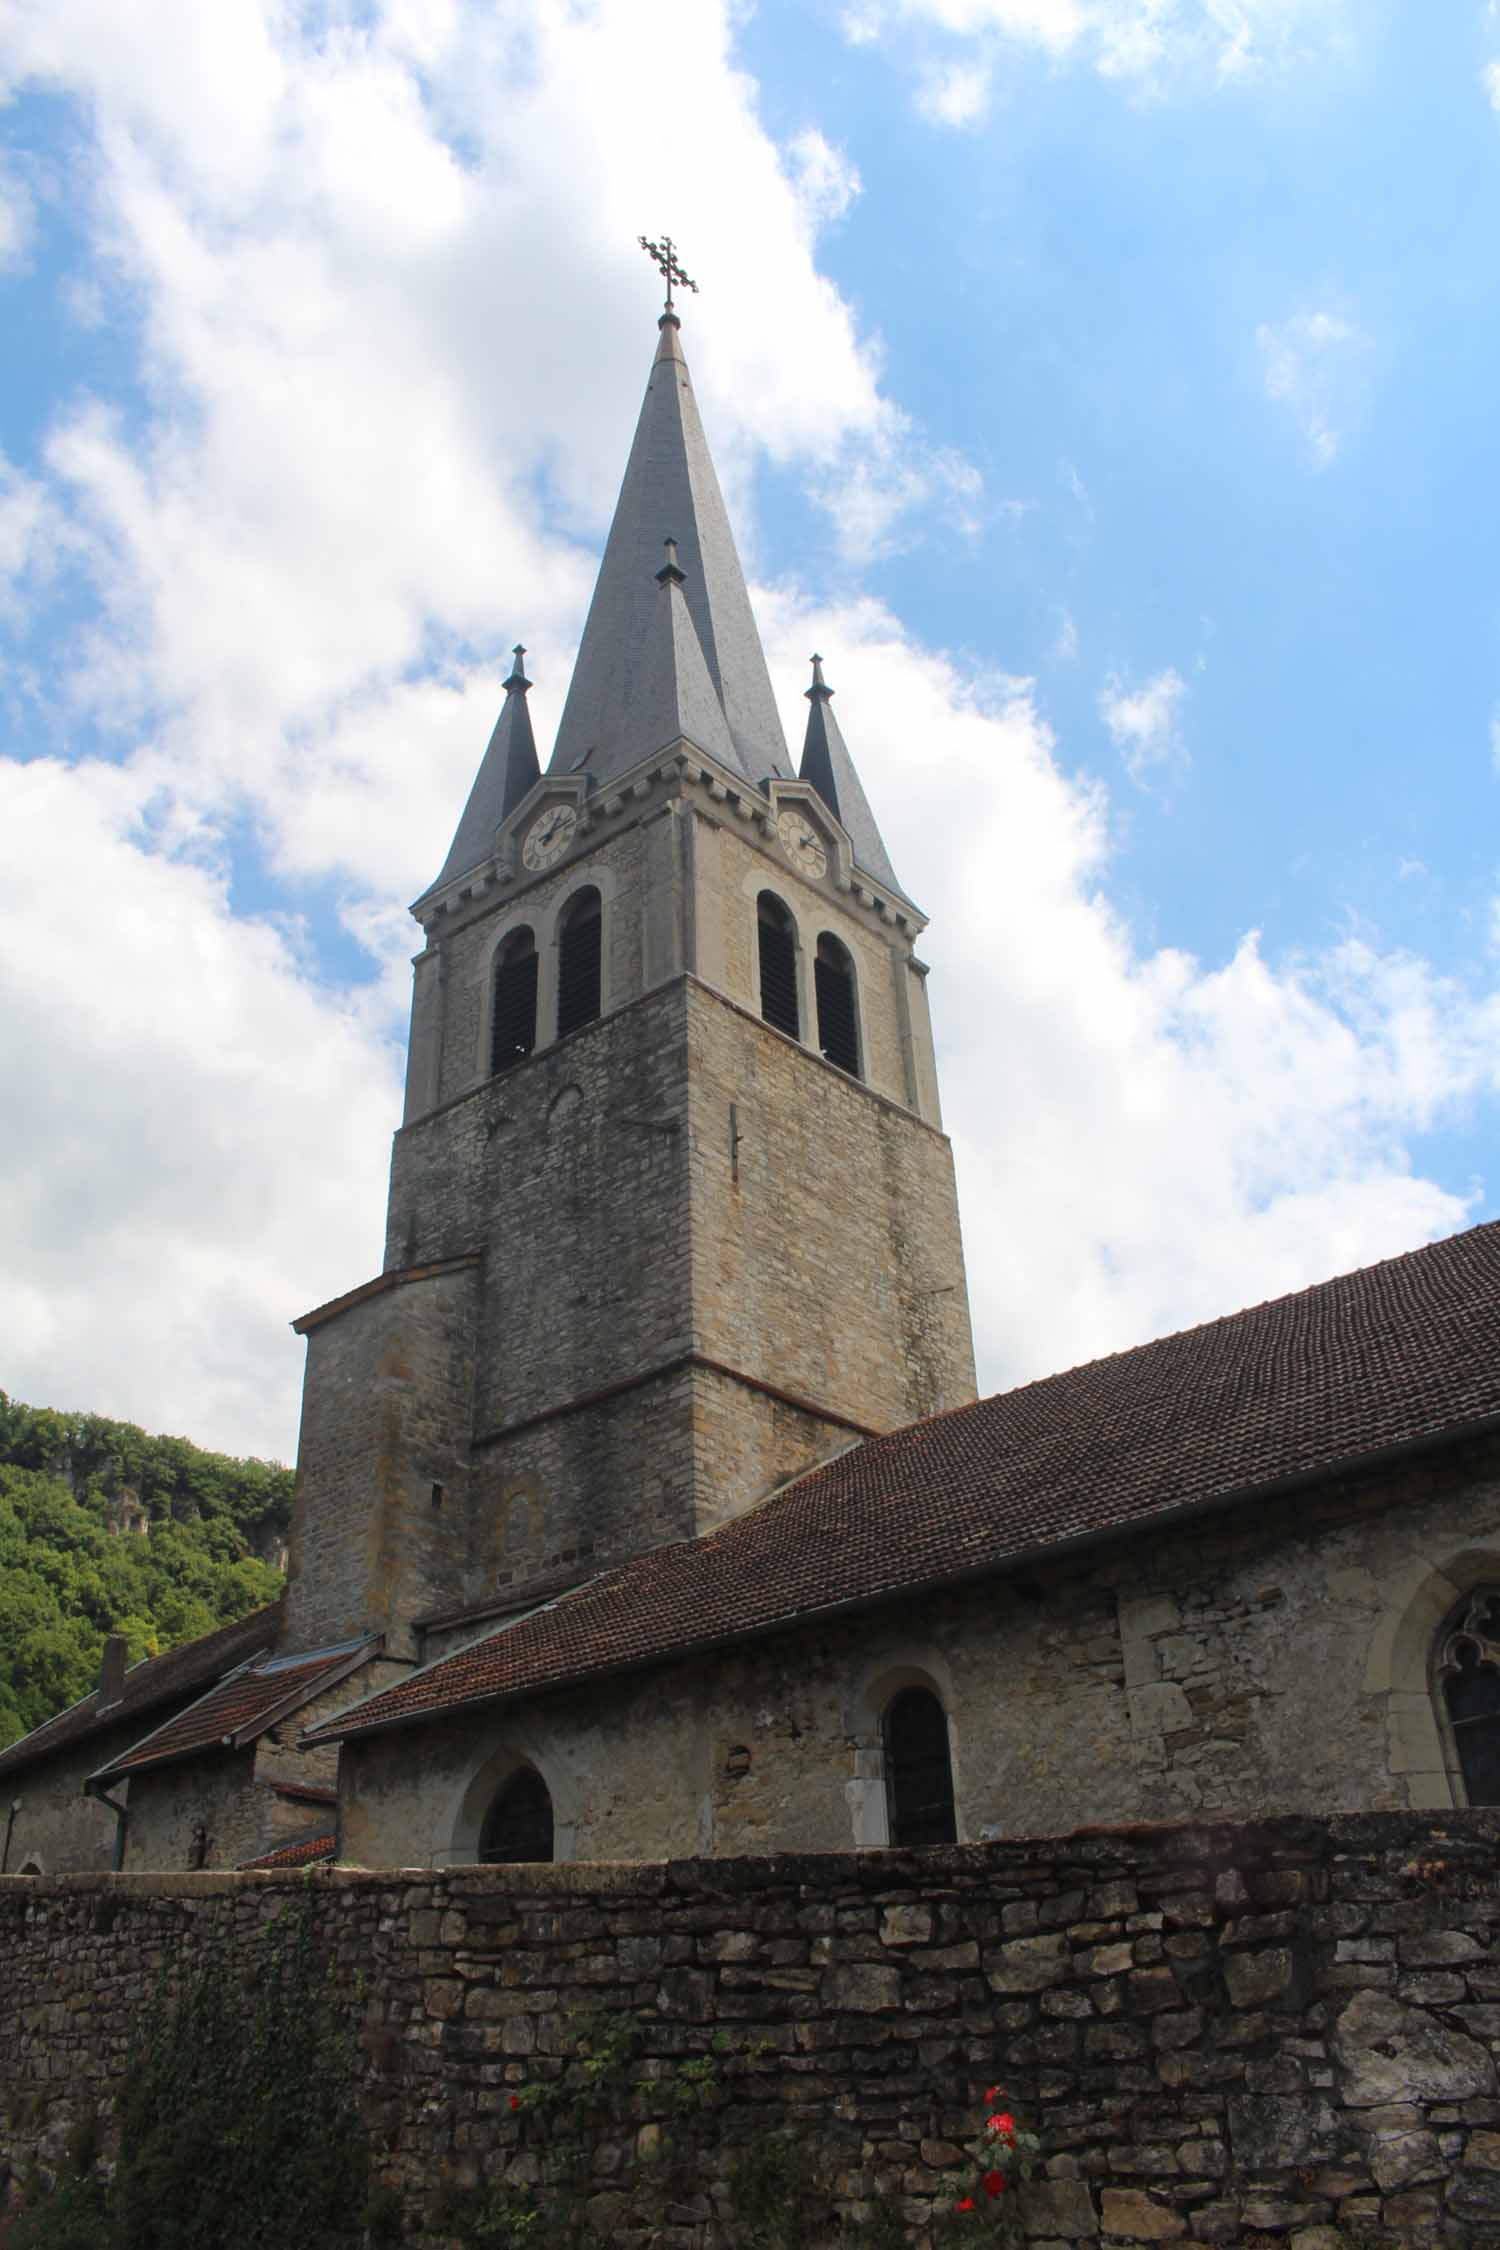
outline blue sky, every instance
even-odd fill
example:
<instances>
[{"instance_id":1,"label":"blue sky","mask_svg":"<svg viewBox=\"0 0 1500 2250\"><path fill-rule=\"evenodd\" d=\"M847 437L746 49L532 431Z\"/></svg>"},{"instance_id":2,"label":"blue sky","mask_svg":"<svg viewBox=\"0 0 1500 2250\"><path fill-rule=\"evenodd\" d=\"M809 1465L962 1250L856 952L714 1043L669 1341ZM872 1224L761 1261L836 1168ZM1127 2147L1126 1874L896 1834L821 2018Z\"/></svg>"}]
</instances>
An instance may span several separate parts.
<instances>
[{"instance_id":1,"label":"blue sky","mask_svg":"<svg viewBox=\"0 0 1500 2250\"><path fill-rule=\"evenodd\" d=\"M375 1268L414 929L402 911L437 867L488 731L512 640L528 642L538 733L549 738L651 349L656 295L634 235L672 228L697 279L684 334L790 727L817 641L903 882L932 910L933 997L960 1178L983 1379L1010 1382L1409 1246L1495 1211L1500 610L1492 423L1500 382L1500 14L1480 0L1433 12L1333 0L905 0L903 5L678 9L669 43L639 0L375 0L355 8L166 0L129 25L103 0L10 0L0 11L0 392L0 1032L15 1063L0 1114L0 1387L284 1455L294 1444L299 1353L285 1323Z\"/></svg>"}]
</instances>

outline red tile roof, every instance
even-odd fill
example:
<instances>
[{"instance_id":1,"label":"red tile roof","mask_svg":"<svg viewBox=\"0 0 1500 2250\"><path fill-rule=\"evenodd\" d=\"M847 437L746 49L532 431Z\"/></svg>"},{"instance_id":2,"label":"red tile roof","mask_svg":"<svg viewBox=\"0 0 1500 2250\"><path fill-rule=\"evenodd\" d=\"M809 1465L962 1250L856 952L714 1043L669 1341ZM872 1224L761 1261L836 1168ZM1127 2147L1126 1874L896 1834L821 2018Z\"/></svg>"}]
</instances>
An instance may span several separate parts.
<instances>
[{"instance_id":1,"label":"red tile roof","mask_svg":"<svg viewBox=\"0 0 1500 2250\"><path fill-rule=\"evenodd\" d=\"M343 1737L634 1667L823 1612L1003 1568L1061 1547L1328 1474L1366 1458L1500 1423L1500 1222L1274 1301L865 1441L706 1537L645 1553L313 1730L312 1739Z\"/></svg>"},{"instance_id":2,"label":"red tile roof","mask_svg":"<svg viewBox=\"0 0 1500 2250\"><path fill-rule=\"evenodd\" d=\"M219 1682L207 1694L99 1770L93 1778L102 1781L160 1766L208 1748L245 1747L282 1715L301 1707L317 1691L333 1684L366 1660L375 1643L368 1638L309 1653L282 1657L269 1654L258 1656Z\"/></svg>"},{"instance_id":3,"label":"red tile roof","mask_svg":"<svg viewBox=\"0 0 1500 2250\"><path fill-rule=\"evenodd\" d=\"M294 1868L332 1859L336 1850L336 1836L330 1832L295 1839L264 1855L241 1864L241 1871L263 1871Z\"/></svg>"},{"instance_id":4,"label":"red tile roof","mask_svg":"<svg viewBox=\"0 0 1500 2250\"><path fill-rule=\"evenodd\" d=\"M100 1710L97 1690L0 1753L0 1775L8 1774L123 1723L142 1719L171 1701L185 1699L276 1642L282 1605L278 1602L215 1631L134 1666L125 1673L122 1697Z\"/></svg>"}]
</instances>

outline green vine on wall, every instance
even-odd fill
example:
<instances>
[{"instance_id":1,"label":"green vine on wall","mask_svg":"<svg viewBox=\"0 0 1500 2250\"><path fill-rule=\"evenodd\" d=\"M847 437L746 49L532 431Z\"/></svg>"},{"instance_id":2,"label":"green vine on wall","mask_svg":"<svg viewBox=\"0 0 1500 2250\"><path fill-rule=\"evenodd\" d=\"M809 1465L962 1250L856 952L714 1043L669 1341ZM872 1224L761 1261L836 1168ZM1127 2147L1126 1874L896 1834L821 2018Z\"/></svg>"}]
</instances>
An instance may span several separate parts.
<instances>
[{"instance_id":1,"label":"green vine on wall","mask_svg":"<svg viewBox=\"0 0 1500 2250\"><path fill-rule=\"evenodd\" d=\"M23 2212L4 2237L4 2250L221 2250L232 2240L236 2250L362 2250L374 2240L395 2240L389 2202L372 2188L369 2143L358 2102L359 2051L316 1938L308 1901L263 1927L248 1944L216 1943L190 1978L164 1982L146 2015L127 2066L119 2112L119 2155L107 2183L92 2148L75 2144L56 2191Z\"/></svg>"}]
</instances>

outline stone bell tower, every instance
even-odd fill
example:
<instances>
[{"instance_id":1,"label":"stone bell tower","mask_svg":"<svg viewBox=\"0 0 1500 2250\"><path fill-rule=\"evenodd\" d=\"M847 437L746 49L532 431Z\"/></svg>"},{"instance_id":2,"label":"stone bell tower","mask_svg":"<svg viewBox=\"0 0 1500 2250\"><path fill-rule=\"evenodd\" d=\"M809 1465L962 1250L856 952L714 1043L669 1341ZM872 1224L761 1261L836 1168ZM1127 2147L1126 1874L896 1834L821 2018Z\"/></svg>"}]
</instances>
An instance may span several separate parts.
<instances>
[{"instance_id":1,"label":"stone bell tower","mask_svg":"<svg viewBox=\"0 0 1500 2250\"><path fill-rule=\"evenodd\" d=\"M289 1627L298 1638L364 1624L396 1643L422 1613L503 1607L656 1543L696 1536L847 1443L974 1397L972 1348L950 1150L941 1129L924 969L912 950L925 918L900 889L815 662L804 756L794 773L670 303L549 767L539 768L521 652L445 867L413 909L427 941L416 962L405 1118L394 1144L385 1273L300 1323L310 1342Z\"/></svg>"}]
</instances>

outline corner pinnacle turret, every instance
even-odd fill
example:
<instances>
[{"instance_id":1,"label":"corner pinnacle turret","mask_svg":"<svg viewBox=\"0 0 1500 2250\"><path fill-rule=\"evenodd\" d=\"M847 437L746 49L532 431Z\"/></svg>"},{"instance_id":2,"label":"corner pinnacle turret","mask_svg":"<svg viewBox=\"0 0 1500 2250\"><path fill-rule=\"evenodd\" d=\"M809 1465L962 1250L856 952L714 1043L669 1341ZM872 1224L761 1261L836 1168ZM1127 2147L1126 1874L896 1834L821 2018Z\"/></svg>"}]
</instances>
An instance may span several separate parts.
<instances>
[{"instance_id":1,"label":"corner pinnacle turret","mask_svg":"<svg viewBox=\"0 0 1500 2250\"><path fill-rule=\"evenodd\" d=\"M525 646L515 645L512 670L504 682L505 699L437 884L470 872L486 858L492 849L495 831L541 776L527 701L530 685L524 670Z\"/></svg>"},{"instance_id":2,"label":"corner pinnacle turret","mask_svg":"<svg viewBox=\"0 0 1500 2250\"><path fill-rule=\"evenodd\" d=\"M810 705L799 778L810 784L848 833L856 864L892 890L901 891L837 719L830 708L833 691L824 681L821 655L812 655L813 683L805 693Z\"/></svg>"}]
</instances>

